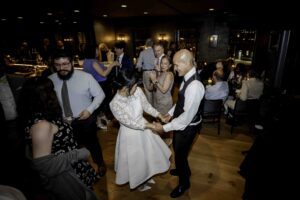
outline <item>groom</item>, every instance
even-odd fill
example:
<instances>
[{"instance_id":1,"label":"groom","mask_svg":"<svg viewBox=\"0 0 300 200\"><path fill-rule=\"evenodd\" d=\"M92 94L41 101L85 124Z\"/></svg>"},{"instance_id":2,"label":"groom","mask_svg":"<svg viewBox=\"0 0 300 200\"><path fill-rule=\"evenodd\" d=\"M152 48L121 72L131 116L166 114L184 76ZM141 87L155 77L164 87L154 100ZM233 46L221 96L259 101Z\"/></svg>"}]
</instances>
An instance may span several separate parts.
<instances>
[{"instance_id":1,"label":"groom","mask_svg":"<svg viewBox=\"0 0 300 200\"><path fill-rule=\"evenodd\" d=\"M179 76L183 76L183 81L181 84L177 102L168 113L169 113L165 118L167 122L173 117L172 121L162 126L160 123L155 123L155 131L160 132L166 132L173 131L173 145L175 156L175 164L176 168L170 171L171 175L179 177L179 184L170 194L171 198L176 198L182 195L186 190L190 188L190 177L191 173L187 158L189 151L197 132L199 126L201 122L200 109L200 104L205 92L204 86L198 79L195 67L193 64L193 56L191 52L185 49L184 49L177 52L173 57L174 68L178 73Z\"/></svg>"}]
</instances>

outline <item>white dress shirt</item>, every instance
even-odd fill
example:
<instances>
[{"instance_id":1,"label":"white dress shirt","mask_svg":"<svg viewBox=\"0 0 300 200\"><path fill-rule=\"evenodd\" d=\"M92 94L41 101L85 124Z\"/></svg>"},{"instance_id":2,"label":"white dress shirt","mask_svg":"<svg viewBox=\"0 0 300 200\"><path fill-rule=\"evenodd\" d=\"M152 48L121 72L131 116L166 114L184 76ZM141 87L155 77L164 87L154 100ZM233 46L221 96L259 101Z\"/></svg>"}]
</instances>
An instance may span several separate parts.
<instances>
[{"instance_id":1,"label":"white dress shirt","mask_svg":"<svg viewBox=\"0 0 300 200\"><path fill-rule=\"evenodd\" d=\"M93 76L88 73L79 70L75 70L72 76L67 82L68 91L70 103L71 108L73 113L73 117L79 117L79 114L84 110L88 110L91 114L97 109L104 99L105 95L102 89L99 85L97 81L93 77ZM52 74L48 78L52 80L60 105L63 106L62 101L61 90L63 82L58 76L57 73Z\"/></svg>"},{"instance_id":2,"label":"white dress shirt","mask_svg":"<svg viewBox=\"0 0 300 200\"><path fill-rule=\"evenodd\" d=\"M184 107L184 112L170 122L164 125L163 128L165 132L168 132L174 130L184 130L192 121L197 112L204 95L205 91L203 84L199 81L197 80L193 80L187 87L184 94L185 98ZM184 76L184 80L186 81L196 73L196 69L194 67ZM169 113L172 117L174 112L176 104L175 104L168 113ZM181 90L183 86L183 82L180 87L180 91ZM192 124L195 125L197 124Z\"/></svg>"}]
</instances>

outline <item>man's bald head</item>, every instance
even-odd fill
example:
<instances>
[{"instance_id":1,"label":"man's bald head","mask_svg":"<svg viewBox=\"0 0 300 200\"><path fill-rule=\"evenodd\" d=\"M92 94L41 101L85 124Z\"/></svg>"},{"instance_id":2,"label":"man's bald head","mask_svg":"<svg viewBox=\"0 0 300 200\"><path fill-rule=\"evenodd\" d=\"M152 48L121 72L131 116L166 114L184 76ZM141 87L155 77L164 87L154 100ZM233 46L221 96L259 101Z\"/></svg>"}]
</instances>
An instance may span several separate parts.
<instances>
[{"instance_id":1,"label":"man's bald head","mask_svg":"<svg viewBox=\"0 0 300 200\"><path fill-rule=\"evenodd\" d=\"M192 53L188 50L186 49L182 49L175 53L174 58L173 56L173 61L175 69L178 73L179 76L183 76L194 67L193 62L193 57Z\"/></svg>"}]
</instances>

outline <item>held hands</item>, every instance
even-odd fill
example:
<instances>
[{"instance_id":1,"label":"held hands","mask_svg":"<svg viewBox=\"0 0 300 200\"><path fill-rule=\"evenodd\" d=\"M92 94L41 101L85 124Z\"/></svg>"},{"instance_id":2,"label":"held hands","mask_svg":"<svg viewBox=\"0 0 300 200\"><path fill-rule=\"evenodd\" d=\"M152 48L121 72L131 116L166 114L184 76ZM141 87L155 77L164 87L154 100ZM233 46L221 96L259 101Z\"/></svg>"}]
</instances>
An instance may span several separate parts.
<instances>
[{"instance_id":1,"label":"held hands","mask_svg":"<svg viewBox=\"0 0 300 200\"><path fill-rule=\"evenodd\" d=\"M160 112L158 115L158 118L164 123L168 123L170 120L172 116L168 114L164 115L163 116Z\"/></svg>"},{"instance_id":2,"label":"held hands","mask_svg":"<svg viewBox=\"0 0 300 200\"><path fill-rule=\"evenodd\" d=\"M153 128L152 130L160 134L162 134L164 132L162 124L158 122L153 122L154 126L154 130Z\"/></svg>"},{"instance_id":3,"label":"held hands","mask_svg":"<svg viewBox=\"0 0 300 200\"><path fill-rule=\"evenodd\" d=\"M145 129L146 128L150 129L160 134L164 132L163 129L162 125L160 123L156 122L151 123L147 122L145 125Z\"/></svg>"}]
</instances>

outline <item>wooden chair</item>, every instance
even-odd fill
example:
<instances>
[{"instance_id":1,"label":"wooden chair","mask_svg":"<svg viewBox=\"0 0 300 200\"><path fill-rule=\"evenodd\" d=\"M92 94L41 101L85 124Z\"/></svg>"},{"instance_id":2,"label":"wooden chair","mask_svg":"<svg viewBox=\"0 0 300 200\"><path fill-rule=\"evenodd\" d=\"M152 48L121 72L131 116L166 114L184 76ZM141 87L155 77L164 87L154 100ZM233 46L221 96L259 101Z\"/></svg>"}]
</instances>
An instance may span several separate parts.
<instances>
[{"instance_id":1,"label":"wooden chair","mask_svg":"<svg viewBox=\"0 0 300 200\"><path fill-rule=\"evenodd\" d=\"M210 100L204 99L203 107L202 109L202 113L203 123L218 123L218 135L220 135L220 124L222 111L223 101L222 99L216 100Z\"/></svg>"}]
</instances>

